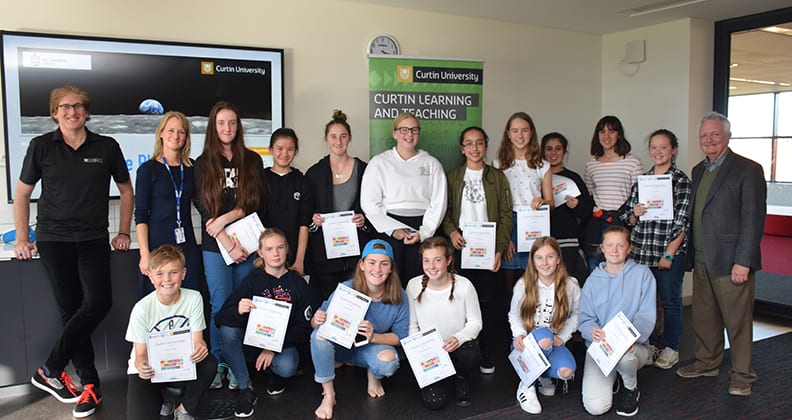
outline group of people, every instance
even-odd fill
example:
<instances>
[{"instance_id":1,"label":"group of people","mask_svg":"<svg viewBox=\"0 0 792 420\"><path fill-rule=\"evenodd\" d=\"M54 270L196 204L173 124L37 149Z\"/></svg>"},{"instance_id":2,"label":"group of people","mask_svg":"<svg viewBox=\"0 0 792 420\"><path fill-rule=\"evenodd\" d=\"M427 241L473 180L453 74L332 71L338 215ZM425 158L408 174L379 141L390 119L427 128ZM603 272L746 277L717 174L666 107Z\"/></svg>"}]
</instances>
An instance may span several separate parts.
<instances>
[{"instance_id":1,"label":"group of people","mask_svg":"<svg viewBox=\"0 0 792 420\"><path fill-rule=\"evenodd\" d=\"M129 366L128 417L151 418L160 412L190 419L207 389L240 389L235 415L250 417L258 400L248 367L267 372L267 394L282 394L308 350L324 394L315 416L331 419L335 405L334 370L343 363L367 368L367 394L375 399L385 394L381 380L399 369L399 340L435 325L457 372L453 377L420 389L423 405L439 410L452 399L462 408L471 404L470 374L494 374L498 342L497 328L510 326L514 349L522 350L531 334L552 365L534 384L520 383L515 396L525 412L541 413L537 390L546 397L555 394L556 382L572 379L577 365L566 344L578 330L587 345L605 340L604 325L621 311L641 334L608 376L587 355L583 375L583 405L590 414L605 414L613 405L612 383L622 376L616 413L629 416L638 412L637 370L648 363L667 370L679 362L679 341L682 334L682 282L685 270L694 268L693 323L697 339L696 363L677 369L679 377L717 376L723 353L723 327L732 345L731 395L749 395L756 376L751 367L751 329L754 274L760 267L759 247L765 211L766 187L761 166L729 150L730 126L725 116L713 112L702 119L698 138L706 158L694 168L692 181L674 164L679 142L671 131L660 128L649 136L650 171L633 155L619 118L607 115L596 124L583 177L564 166L570 142L557 131L539 138L531 116L520 111L508 118L494 163L485 163L489 139L483 127L466 127L457 139L465 163L446 173L438 160L419 147L420 121L410 113L399 114L391 126L395 147L371 158L368 164L348 154L352 133L345 114L335 110L323 133L329 153L304 173L291 165L300 146L296 132L284 127L273 132L269 145L274 165L265 169L260 156L246 148L239 109L221 100L210 111L203 151L196 161L190 160L190 124L184 113L165 112L156 130L154 154L138 169L134 195L127 168L117 142L87 130L91 101L87 93L71 85L52 90L49 109L58 129L31 140L15 194L16 256L23 261L39 253L52 283L64 327L46 362L34 373L30 383L66 403L75 403L74 417L91 416L102 400L90 336L111 306L107 191L112 177L121 194L118 234L110 243L117 250L129 250L133 206L139 250L140 301L133 308L126 337L133 345ZM186 327L192 329L198 380L188 382L180 405L163 404L161 383L151 384L145 333ZM347 349L316 333L327 320L327 309L340 283L368 296L372 302L358 330L367 344ZM283 350L278 353L242 344L254 295L292 303ZM325 214L351 210L362 250L359 256L328 259L322 234ZM639 201L637 178L642 174L672 176L673 219L646 220L647 204ZM496 223L494 263L484 269L461 268L467 223ZM551 235L535 240L529 252L518 252L517 208L550 207ZM266 227L254 256L224 231L229 224L255 212ZM36 244L27 237L30 195L41 180ZM574 183L581 193L554 204L555 175ZM201 213L201 244L196 241L191 218L191 204ZM64 369L71 361L83 384L81 391ZM201 292L205 278L210 312L205 317ZM209 346L204 340L207 319Z\"/></svg>"}]
</instances>

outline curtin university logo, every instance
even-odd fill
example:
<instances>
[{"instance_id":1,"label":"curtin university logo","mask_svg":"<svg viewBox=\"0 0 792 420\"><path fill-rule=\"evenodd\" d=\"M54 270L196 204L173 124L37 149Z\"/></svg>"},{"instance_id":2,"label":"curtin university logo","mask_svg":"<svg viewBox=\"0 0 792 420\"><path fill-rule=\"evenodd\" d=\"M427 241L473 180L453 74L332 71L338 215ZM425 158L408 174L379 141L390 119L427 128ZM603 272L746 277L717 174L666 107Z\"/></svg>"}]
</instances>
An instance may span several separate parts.
<instances>
[{"instance_id":1,"label":"curtin university logo","mask_svg":"<svg viewBox=\"0 0 792 420\"><path fill-rule=\"evenodd\" d=\"M202 61L201 64L201 74L204 75L214 75L214 62L208 61Z\"/></svg>"},{"instance_id":2,"label":"curtin university logo","mask_svg":"<svg viewBox=\"0 0 792 420\"><path fill-rule=\"evenodd\" d=\"M412 66L397 66L397 81L404 83L409 83L413 82L413 71Z\"/></svg>"}]
</instances>

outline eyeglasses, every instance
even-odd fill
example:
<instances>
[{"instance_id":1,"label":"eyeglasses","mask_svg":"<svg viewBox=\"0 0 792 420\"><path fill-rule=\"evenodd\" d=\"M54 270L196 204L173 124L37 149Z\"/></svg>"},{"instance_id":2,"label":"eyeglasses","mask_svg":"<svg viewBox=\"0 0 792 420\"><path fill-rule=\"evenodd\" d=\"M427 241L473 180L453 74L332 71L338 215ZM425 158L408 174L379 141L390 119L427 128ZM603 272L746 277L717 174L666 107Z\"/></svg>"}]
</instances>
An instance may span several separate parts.
<instances>
[{"instance_id":1,"label":"eyeglasses","mask_svg":"<svg viewBox=\"0 0 792 420\"><path fill-rule=\"evenodd\" d=\"M72 104L61 104L57 105L57 108L62 109L68 111L74 109L72 110L78 111L84 109L84 104L82 103L76 103Z\"/></svg>"},{"instance_id":2,"label":"eyeglasses","mask_svg":"<svg viewBox=\"0 0 792 420\"><path fill-rule=\"evenodd\" d=\"M476 148L485 148L486 146L486 142L484 141L474 141L476 142L470 141L472 142L466 142L462 144L462 147L467 149Z\"/></svg>"},{"instance_id":3,"label":"eyeglasses","mask_svg":"<svg viewBox=\"0 0 792 420\"><path fill-rule=\"evenodd\" d=\"M420 127L398 127L394 130L399 132L400 134L405 135L411 132L411 133L416 135L420 133Z\"/></svg>"}]
</instances>

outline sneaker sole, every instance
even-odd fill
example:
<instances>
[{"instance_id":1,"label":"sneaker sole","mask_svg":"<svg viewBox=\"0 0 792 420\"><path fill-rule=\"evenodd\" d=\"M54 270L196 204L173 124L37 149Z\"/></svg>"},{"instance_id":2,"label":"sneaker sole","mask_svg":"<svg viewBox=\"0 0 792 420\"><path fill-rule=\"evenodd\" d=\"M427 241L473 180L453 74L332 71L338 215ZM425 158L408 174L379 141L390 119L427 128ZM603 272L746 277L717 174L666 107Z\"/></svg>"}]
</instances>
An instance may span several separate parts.
<instances>
[{"instance_id":1,"label":"sneaker sole","mask_svg":"<svg viewBox=\"0 0 792 420\"><path fill-rule=\"evenodd\" d=\"M266 391L268 395L273 396L279 395L285 392L285 388L282 389L278 390L271 390L267 389Z\"/></svg>"},{"instance_id":2,"label":"sneaker sole","mask_svg":"<svg viewBox=\"0 0 792 420\"><path fill-rule=\"evenodd\" d=\"M96 408L93 408L95 409L89 411L83 412L78 413L73 411L73 417L76 418L82 418L91 416L96 413Z\"/></svg>"},{"instance_id":3,"label":"sneaker sole","mask_svg":"<svg viewBox=\"0 0 792 420\"><path fill-rule=\"evenodd\" d=\"M728 394L734 396L746 397L751 395L752 391L750 389L746 390L742 389L734 389L730 388L728 391Z\"/></svg>"},{"instance_id":4,"label":"sneaker sole","mask_svg":"<svg viewBox=\"0 0 792 420\"><path fill-rule=\"evenodd\" d=\"M35 377L31 377L30 381L32 385L39 389L44 391L51 395L59 401L65 404L72 404L77 402L80 397L76 396L72 398L65 399L61 396L54 390L36 381Z\"/></svg>"},{"instance_id":5,"label":"sneaker sole","mask_svg":"<svg viewBox=\"0 0 792 420\"><path fill-rule=\"evenodd\" d=\"M83 412L77 412L73 410L73 414L72 412L74 418L83 418L88 417L94 414L100 405L102 401L101 397L98 402L96 407L95 407L91 410Z\"/></svg>"},{"instance_id":6,"label":"sneaker sole","mask_svg":"<svg viewBox=\"0 0 792 420\"><path fill-rule=\"evenodd\" d=\"M657 361L655 361L654 366L661 369L667 370L673 368L678 362L678 361L671 363L664 363Z\"/></svg>"},{"instance_id":7,"label":"sneaker sole","mask_svg":"<svg viewBox=\"0 0 792 420\"><path fill-rule=\"evenodd\" d=\"M235 412L234 415L236 417L242 418L246 418L250 417L254 414L255 410L252 410L248 413L239 413Z\"/></svg>"},{"instance_id":8,"label":"sneaker sole","mask_svg":"<svg viewBox=\"0 0 792 420\"><path fill-rule=\"evenodd\" d=\"M483 374L487 375L491 375L495 373L495 367L487 368L489 367L480 367L480 373Z\"/></svg>"}]
</instances>

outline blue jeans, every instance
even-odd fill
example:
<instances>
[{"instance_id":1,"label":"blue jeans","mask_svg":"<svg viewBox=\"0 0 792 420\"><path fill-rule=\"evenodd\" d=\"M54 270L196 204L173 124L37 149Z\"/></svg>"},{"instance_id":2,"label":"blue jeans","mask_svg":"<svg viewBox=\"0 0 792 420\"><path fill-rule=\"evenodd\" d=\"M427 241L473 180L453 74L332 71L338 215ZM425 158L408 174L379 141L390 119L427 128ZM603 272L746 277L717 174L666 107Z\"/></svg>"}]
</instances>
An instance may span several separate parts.
<instances>
[{"instance_id":1,"label":"blue jeans","mask_svg":"<svg viewBox=\"0 0 792 420\"><path fill-rule=\"evenodd\" d=\"M218 363L225 362L222 351L222 343L218 329L215 324L215 315L221 308L234 288L239 285L244 278L249 274L252 269L252 264L256 257L255 255L251 255L245 262L238 264L226 265L221 254L216 252L207 251L203 251L203 260L210 301L211 312L209 330L210 328L210 348Z\"/></svg>"},{"instance_id":2,"label":"blue jeans","mask_svg":"<svg viewBox=\"0 0 792 420\"><path fill-rule=\"evenodd\" d=\"M398 354L395 347L389 345L375 344L370 343L366 345L349 349L317 336L318 328L315 328L311 336L310 348L315 370L315 382L320 383L326 383L335 379L335 363L351 363L357 366L368 368L376 379L392 376L399 367ZM388 361L380 360L378 354L391 350L393 359Z\"/></svg>"},{"instance_id":3,"label":"blue jeans","mask_svg":"<svg viewBox=\"0 0 792 420\"><path fill-rule=\"evenodd\" d=\"M517 242L517 212L512 212L513 229L510 234L510 241L514 244L515 248L512 261L508 262L503 258L501 264L501 269L518 270L524 270L528 265L530 254L529 252L516 252Z\"/></svg>"},{"instance_id":4,"label":"blue jeans","mask_svg":"<svg viewBox=\"0 0 792 420\"><path fill-rule=\"evenodd\" d=\"M675 350L678 351L683 328L682 313L682 288L684 273L684 267L685 253L679 253L675 257L669 270L661 270L656 267L650 267L651 271L656 279L657 289L663 307L664 321L664 328L662 338L662 344Z\"/></svg>"},{"instance_id":5,"label":"blue jeans","mask_svg":"<svg viewBox=\"0 0 792 420\"><path fill-rule=\"evenodd\" d=\"M246 363L255 361L262 349L243 344L245 329L221 325L219 329L222 342L222 352L241 389L245 389L249 386L250 378ZM296 347L292 346L288 347L283 347L281 352L275 354L270 366L273 373L283 378L291 377L295 375L299 364L299 353Z\"/></svg>"},{"instance_id":6,"label":"blue jeans","mask_svg":"<svg viewBox=\"0 0 792 420\"><path fill-rule=\"evenodd\" d=\"M540 376L545 377L550 377L558 379L565 379L559 377L558 372L561 368L569 368L574 372L576 369L576 363L574 358L569 349L563 343L560 347L553 344L550 349L542 349L543 353L550 363L550 367ZM552 342L554 335L550 329L546 328L536 328L529 335L533 335L537 342L548 337Z\"/></svg>"}]
</instances>

